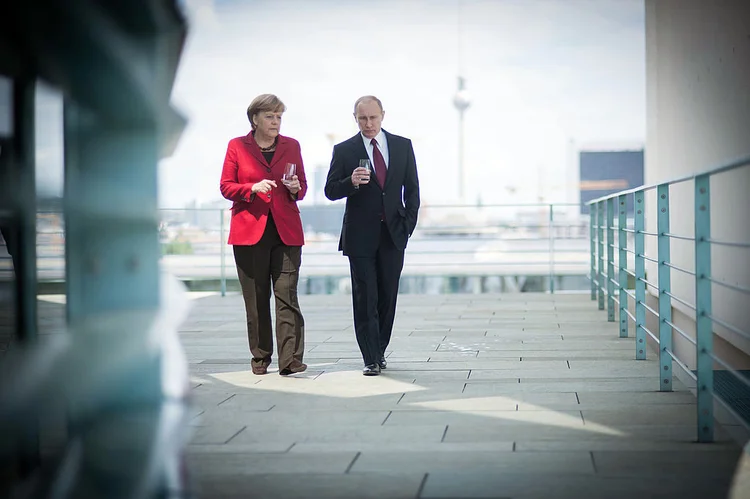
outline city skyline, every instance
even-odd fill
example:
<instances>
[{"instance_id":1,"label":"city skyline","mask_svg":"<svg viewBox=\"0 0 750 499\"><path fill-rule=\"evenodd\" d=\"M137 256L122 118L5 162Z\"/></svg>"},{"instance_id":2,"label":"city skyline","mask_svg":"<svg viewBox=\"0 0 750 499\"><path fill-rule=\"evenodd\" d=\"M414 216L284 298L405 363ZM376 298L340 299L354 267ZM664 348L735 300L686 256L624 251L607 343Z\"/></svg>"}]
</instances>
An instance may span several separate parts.
<instances>
[{"instance_id":1,"label":"city skyline","mask_svg":"<svg viewBox=\"0 0 750 499\"><path fill-rule=\"evenodd\" d=\"M237 0L184 0L190 28L172 96L173 103L188 119L187 127L172 157L162 160L159 169L159 206L178 209L193 201L201 203L219 200L218 181L228 141L249 131L245 108L257 93L276 93L287 105L281 133L299 139L308 176L313 180L315 167L326 173L333 144L358 132L351 113L354 100L362 94L376 94L383 100L386 113L384 129L413 139L424 203L449 204L458 201L458 113L453 105L457 78L461 72L473 101L465 116L467 199L472 203L481 200L484 204L536 202L541 195L547 202L577 202L575 150L582 145L603 144L632 149L642 147L645 139L645 13L640 0L515 0L499 1L461 0L462 30L458 22L459 0L384 0L372 8L373 3L286 0L245 3ZM47 130L54 128L62 108L54 98L39 99L38 177L49 193L58 190L62 142ZM313 203L313 192L302 203ZM322 185L312 185L312 191L322 190ZM463 58L459 69L459 45Z\"/></svg>"}]
</instances>

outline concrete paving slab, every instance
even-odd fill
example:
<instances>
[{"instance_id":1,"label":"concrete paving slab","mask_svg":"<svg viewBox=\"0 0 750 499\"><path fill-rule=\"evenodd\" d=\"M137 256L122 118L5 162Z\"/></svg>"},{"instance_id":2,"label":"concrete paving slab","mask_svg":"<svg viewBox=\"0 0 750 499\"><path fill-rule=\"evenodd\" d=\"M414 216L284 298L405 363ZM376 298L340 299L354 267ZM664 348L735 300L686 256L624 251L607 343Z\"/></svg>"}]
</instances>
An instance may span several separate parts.
<instances>
[{"instance_id":1,"label":"concrete paving slab","mask_svg":"<svg viewBox=\"0 0 750 499\"><path fill-rule=\"evenodd\" d=\"M217 477L210 474L203 474L196 477L195 494L199 497L215 499L233 499L253 497L271 497L279 499L309 499L313 498L338 499L415 499L425 479L425 474L410 474L352 473L346 474L300 473L293 469L287 469L281 477L278 473L264 474L221 476Z\"/></svg>"},{"instance_id":2,"label":"concrete paving slab","mask_svg":"<svg viewBox=\"0 0 750 499\"><path fill-rule=\"evenodd\" d=\"M502 452L463 452L457 451L446 453L424 452L413 452L395 453L364 450L352 468L352 472L367 472L390 473L398 471L413 473L432 473L449 472L455 470L458 462L463 469L470 469L474 471L483 471L488 474L501 473L517 473L533 468L540 474L552 472L592 475L594 471L589 452L532 453Z\"/></svg>"},{"instance_id":3,"label":"concrete paving slab","mask_svg":"<svg viewBox=\"0 0 750 499\"><path fill-rule=\"evenodd\" d=\"M425 499L485 498L500 499L508 498L517 499L603 499L662 498L701 499L725 497L729 488L725 478L699 478L693 477L679 478L671 476L640 478L631 477L619 478L551 473L540 474L532 467L528 470L511 474L474 472L469 470L429 473L420 498Z\"/></svg>"},{"instance_id":4,"label":"concrete paving slab","mask_svg":"<svg viewBox=\"0 0 750 499\"><path fill-rule=\"evenodd\" d=\"M196 416L187 466L202 497L243 497L260 486L267 497L469 497L647 497L650 490L667 497L700 491L702 499L727 488L739 450L728 431L717 426L716 437L722 442L712 447L695 444L695 397L676 379L673 393L659 393L659 367L651 351L647 362L634 361L635 339L617 337L617 329L586 295L401 295L392 341L386 352L390 366L380 377L365 378L352 326L350 296L336 295L299 297L306 322L306 373L289 377L250 373L242 298L236 294L225 297L211 296L194 300L194 311L182 327L181 339L189 353ZM660 458L674 462L665 481L642 470L659 466ZM659 454L649 461L644 454Z\"/></svg>"}]
</instances>

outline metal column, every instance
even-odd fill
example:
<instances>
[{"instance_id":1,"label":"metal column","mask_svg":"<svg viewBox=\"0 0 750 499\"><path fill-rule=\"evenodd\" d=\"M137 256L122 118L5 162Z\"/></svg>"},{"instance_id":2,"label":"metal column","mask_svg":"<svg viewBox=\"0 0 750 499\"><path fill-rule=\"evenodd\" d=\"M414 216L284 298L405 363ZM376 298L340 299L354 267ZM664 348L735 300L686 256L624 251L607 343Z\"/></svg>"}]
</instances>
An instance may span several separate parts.
<instances>
[{"instance_id":1,"label":"metal column","mask_svg":"<svg viewBox=\"0 0 750 499\"><path fill-rule=\"evenodd\" d=\"M627 314L629 297L627 293L628 275L626 271L627 267L627 232L625 231L627 222L626 201L626 195L620 195L618 199L619 210L618 221L619 276L619 309L620 337L624 338L628 337L629 318Z\"/></svg>"},{"instance_id":2,"label":"metal column","mask_svg":"<svg viewBox=\"0 0 750 499\"><path fill-rule=\"evenodd\" d=\"M709 241L711 232L710 215L710 175L700 175L695 178L695 255L696 321L697 399L698 421L698 442L712 442L714 438L713 393L714 389L713 372L713 324L710 318L712 311L712 286L710 281L711 271L711 245Z\"/></svg>"},{"instance_id":3,"label":"metal column","mask_svg":"<svg viewBox=\"0 0 750 499\"><path fill-rule=\"evenodd\" d=\"M672 358L669 353L672 349L672 330L669 324L672 320L671 299L668 293L671 293L671 268L667 265L671 262L670 251L670 237L667 235L670 231L669 188L669 184L658 185L657 191L658 201L657 199L658 214L657 218L658 248L659 322L659 353L661 384L660 382L660 391L672 391Z\"/></svg>"},{"instance_id":4,"label":"metal column","mask_svg":"<svg viewBox=\"0 0 750 499\"><path fill-rule=\"evenodd\" d=\"M636 359L641 360L646 359L646 353L647 347L646 343L645 320L645 296L646 286L645 282L646 277L645 268L645 237L644 233L645 227L645 206L644 191L635 192L635 233L634 237L635 265L635 295L636 323L635 327L636 341Z\"/></svg>"}]
</instances>

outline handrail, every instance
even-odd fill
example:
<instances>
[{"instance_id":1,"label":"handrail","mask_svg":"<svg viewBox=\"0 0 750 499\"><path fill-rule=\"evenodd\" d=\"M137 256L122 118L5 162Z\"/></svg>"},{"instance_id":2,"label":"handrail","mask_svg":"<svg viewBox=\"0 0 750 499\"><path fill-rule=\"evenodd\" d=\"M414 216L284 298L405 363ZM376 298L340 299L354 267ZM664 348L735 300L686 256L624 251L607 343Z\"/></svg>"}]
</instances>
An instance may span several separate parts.
<instances>
[{"instance_id":1,"label":"handrail","mask_svg":"<svg viewBox=\"0 0 750 499\"><path fill-rule=\"evenodd\" d=\"M447 293L472 289L491 292L514 288L513 278L532 276L524 283L524 291L554 292L563 291L582 291L587 288L588 220L581 212L581 203L517 203L469 205L423 203L417 228L409 242L401 282L405 293L426 292L439 289ZM227 244L230 217L229 202L219 201L219 206L211 208L159 208L163 268L176 275L191 288L226 293L227 288L237 291L238 283L230 248ZM343 207L342 203L318 204L303 203L300 207L306 239L300 273L302 294L347 292L349 268L347 261L337 250ZM39 215L41 229L37 243L40 278L46 289L57 290L51 283L64 281L64 226L60 210L46 208ZM485 217L482 224L475 215L477 210Z\"/></svg>"},{"instance_id":2,"label":"handrail","mask_svg":"<svg viewBox=\"0 0 750 499\"><path fill-rule=\"evenodd\" d=\"M711 248L721 246L744 250L750 249L750 242L711 237L711 176L750 165L750 156L728 163L712 170L609 194L588 202L592 226L595 222L598 230L589 230L592 270L592 300L598 299L599 309L603 311L605 302L609 321L615 323L615 303L619 309L620 337L627 337L631 318L636 336L635 359L646 359L647 335L658 344L660 391L671 391L673 362L683 369L687 375L696 380L699 388L696 392L698 415L696 430L699 442L712 442L714 437L714 401L722 402L734 415L731 404L714 393L714 363L738 375L712 348L715 333L740 340L750 340L750 333L715 312L712 302L714 288L720 287L727 292L750 294L747 283L729 283L712 273ZM694 234L675 234L670 229L669 186L690 181L694 182L693 204ZM695 374L688 364L694 361L679 360L672 345L674 332L677 340L686 342L695 348ZM678 273L680 279L690 278L694 280L695 294L693 304L684 294L673 291L672 272ZM670 246L673 240L687 241L693 245L692 267L687 258L672 259ZM628 227L625 211L614 210L615 198L622 207L629 197L633 202L633 228ZM672 317L673 309L679 310L693 322L695 335L683 323L678 327ZM646 229L647 210L656 222L656 231ZM658 321L658 330L647 327L647 312ZM656 236L656 249L645 246L645 236ZM656 190L656 203L651 197L647 207L644 192ZM647 304L646 293L650 289L658 307ZM685 207L681 206L672 212L675 217L685 213ZM635 310L634 315L628 308L628 298L632 298ZM634 267L629 269L628 254L633 255ZM627 235L632 237L633 245L629 247ZM750 381L743 378L742 382L750 388ZM656 275L645 275L656 268ZM618 276L613 275L612 268L617 268ZM595 262L600 272L593 272ZM616 217L618 226L612 228ZM615 230L620 237L612 237Z\"/></svg>"}]
</instances>

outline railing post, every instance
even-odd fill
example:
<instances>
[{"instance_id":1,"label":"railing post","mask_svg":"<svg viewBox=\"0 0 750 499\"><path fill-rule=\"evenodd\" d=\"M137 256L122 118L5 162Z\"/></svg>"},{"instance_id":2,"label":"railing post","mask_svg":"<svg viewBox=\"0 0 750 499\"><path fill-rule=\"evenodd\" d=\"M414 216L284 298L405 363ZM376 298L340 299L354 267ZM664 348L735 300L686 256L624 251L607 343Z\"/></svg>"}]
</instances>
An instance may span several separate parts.
<instances>
[{"instance_id":1,"label":"railing post","mask_svg":"<svg viewBox=\"0 0 750 499\"><path fill-rule=\"evenodd\" d=\"M672 358L668 352L672 350L672 330L669 324L672 320L671 311L671 299L668 294L671 290L671 271L668 265L671 261L670 250L670 239L667 235L670 231L669 188L669 184L658 185L657 191L658 201L657 199L658 215L657 221L658 247L659 323L659 346L660 374L661 379L660 391L672 391Z\"/></svg>"},{"instance_id":2,"label":"railing post","mask_svg":"<svg viewBox=\"0 0 750 499\"><path fill-rule=\"evenodd\" d=\"M644 329L645 325L645 296L646 286L644 282L646 278L645 269L645 237L644 233L645 227L645 206L644 191L640 190L635 193L635 231L634 240L635 262L635 293L636 323L635 327L636 339L636 359L641 360L646 360L646 334Z\"/></svg>"},{"instance_id":3,"label":"railing post","mask_svg":"<svg viewBox=\"0 0 750 499\"><path fill-rule=\"evenodd\" d=\"M225 214L223 209L219 209L220 219L220 279L221 295L223 298L226 294L226 269L225 265L226 257L225 228Z\"/></svg>"},{"instance_id":4,"label":"railing post","mask_svg":"<svg viewBox=\"0 0 750 499\"><path fill-rule=\"evenodd\" d=\"M624 338L628 337L628 316L626 312L628 307L628 301L629 297L627 293L628 274L625 270L627 267L627 232L625 231L627 223L626 195L621 195L618 197L619 211L618 220L619 256L619 309L620 337Z\"/></svg>"},{"instance_id":5,"label":"railing post","mask_svg":"<svg viewBox=\"0 0 750 499\"><path fill-rule=\"evenodd\" d=\"M597 287L598 293L598 310L604 310L604 285L603 281L604 269L604 231L603 227L604 223L604 201L597 202L597 213L598 255Z\"/></svg>"},{"instance_id":6,"label":"railing post","mask_svg":"<svg viewBox=\"0 0 750 499\"><path fill-rule=\"evenodd\" d=\"M554 211L553 206L551 203L549 206L549 227L548 231L549 237L549 281L549 285L550 293L554 294L555 290L554 277L554 244L553 225Z\"/></svg>"},{"instance_id":7,"label":"railing post","mask_svg":"<svg viewBox=\"0 0 750 499\"><path fill-rule=\"evenodd\" d=\"M596 254L596 215L597 205L589 204L590 216L590 263L591 299L593 301L597 299Z\"/></svg>"},{"instance_id":8,"label":"railing post","mask_svg":"<svg viewBox=\"0 0 750 499\"><path fill-rule=\"evenodd\" d=\"M713 374L713 330L711 317L712 309L712 288L710 280L711 274L711 246L709 241L711 232L710 219L710 178L708 174L695 177L695 251L696 327L697 393L698 427L698 442L712 442L714 438L713 393L714 389Z\"/></svg>"},{"instance_id":9,"label":"railing post","mask_svg":"<svg viewBox=\"0 0 750 499\"><path fill-rule=\"evenodd\" d=\"M614 309L615 311L614 288L614 206L614 198L607 199L607 310L608 322L614 322L615 318Z\"/></svg>"}]
</instances>

